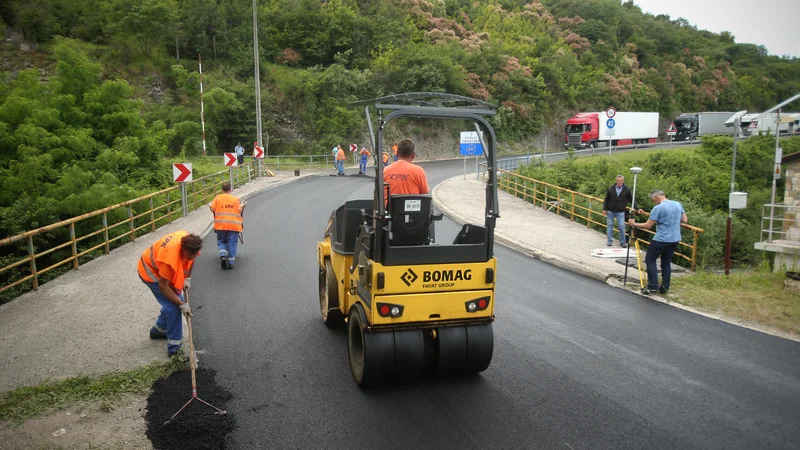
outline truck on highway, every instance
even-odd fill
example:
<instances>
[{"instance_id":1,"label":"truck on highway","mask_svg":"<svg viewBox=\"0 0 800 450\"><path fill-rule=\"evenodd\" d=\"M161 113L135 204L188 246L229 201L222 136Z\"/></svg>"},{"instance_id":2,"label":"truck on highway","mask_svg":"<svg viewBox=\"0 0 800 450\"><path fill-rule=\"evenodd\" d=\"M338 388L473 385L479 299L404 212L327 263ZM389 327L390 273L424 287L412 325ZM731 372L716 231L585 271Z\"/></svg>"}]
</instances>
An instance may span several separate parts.
<instances>
[{"instance_id":1,"label":"truck on highway","mask_svg":"<svg viewBox=\"0 0 800 450\"><path fill-rule=\"evenodd\" d=\"M565 148L594 148L604 146L609 146L653 143L657 141L658 134L659 112L616 112L612 120L613 128L607 127L609 121L605 112L588 112L577 114L568 120L565 129Z\"/></svg>"},{"instance_id":2,"label":"truck on highway","mask_svg":"<svg viewBox=\"0 0 800 450\"><path fill-rule=\"evenodd\" d=\"M769 133L774 135L776 129L779 129L781 134L787 134L792 133L797 129L800 124L800 113L781 113L781 122L779 128L777 122L777 113L764 114L762 113L750 113L741 116L740 132L738 136L745 137L753 135L764 134ZM734 118L733 116L724 123L732 130Z\"/></svg>"},{"instance_id":3,"label":"truck on highway","mask_svg":"<svg viewBox=\"0 0 800 450\"><path fill-rule=\"evenodd\" d=\"M728 135L733 134L733 129L726 126L726 121L736 113L732 112L700 112L698 113L687 113L679 115L673 122L675 126L676 132L674 139L676 141L693 140L706 135Z\"/></svg>"}]
</instances>

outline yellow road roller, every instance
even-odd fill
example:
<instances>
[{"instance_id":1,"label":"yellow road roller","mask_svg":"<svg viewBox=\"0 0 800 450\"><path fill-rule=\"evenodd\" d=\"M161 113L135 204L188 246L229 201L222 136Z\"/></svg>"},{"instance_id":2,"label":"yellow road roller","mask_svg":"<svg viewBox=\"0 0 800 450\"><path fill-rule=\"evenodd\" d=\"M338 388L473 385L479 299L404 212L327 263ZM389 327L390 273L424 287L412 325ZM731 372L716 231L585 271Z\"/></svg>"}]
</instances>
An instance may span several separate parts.
<instances>
[{"instance_id":1,"label":"yellow road roller","mask_svg":"<svg viewBox=\"0 0 800 450\"><path fill-rule=\"evenodd\" d=\"M356 385L365 386L399 377L407 378L425 374L458 374L483 372L490 364L493 353L493 330L496 275L496 259L493 254L495 221L499 217L496 180L495 132L485 117L496 114L494 105L473 98L443 93L405 93L351 103L355 107L363 107L375 156L374 198L349 200L333 211L318 246L320 314L324 325L346 327L350 368ZM483 224L464 224L451 243L435 242L435 222L443 217L433 211L431 195L392 195L383 181L383 166L377 155L383 155L383 131L389 122L397 118L462 120L473 125L479 141L470 148L485 158L487 163L485 220ZM371 106L377 114L377 137L372 128Z\"/></svg>"}]
</instances>

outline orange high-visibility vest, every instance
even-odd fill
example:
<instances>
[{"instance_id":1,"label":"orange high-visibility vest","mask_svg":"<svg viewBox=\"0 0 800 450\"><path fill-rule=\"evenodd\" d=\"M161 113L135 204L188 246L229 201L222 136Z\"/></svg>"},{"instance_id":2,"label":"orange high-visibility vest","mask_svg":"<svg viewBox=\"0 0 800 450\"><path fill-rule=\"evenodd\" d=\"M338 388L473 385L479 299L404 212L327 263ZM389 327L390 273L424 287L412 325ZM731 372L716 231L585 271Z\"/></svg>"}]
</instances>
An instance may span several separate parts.
<instances>
[{"instance_id":1,"label":"orange high-visibility vest","mask_svg":"<svg viewBox=\"0 0 800 450\"><path fill-rule=\"evenodd\" d=\"M177 231L163 237L143 252L138 263L138 273L145 282L158 282L159 278L168 278L173 289L179 292L183 289L184 281L188 274L193 262L181 259L181 238L189 233L186 231Z\"/></svg>"},{"instance_id":2,"label":"orange high-visibility vest","mask_svg":"<svg viewBox=\"0 0 800 450\"><path fill-rule=\"evenodd\" d=\"M224 193L216 196L210 205L214 212L214 230L224 230L241 232L243 228L242 210L238 199L230 194Z\"/></svg>"},{"instance_id":3,"label":"orange high-visibility vest","mask_svg":"<svg viewBox=\"0 0 800 450\"><path fill-rule=\"evenodd\" d=\"M398 153L398 145L393 145L392 148L393 154L396 156Z\"/></svg>"},{"instance_id":4,"label":"orange high-visibility vest","mask_svg":"<svg viewBox=\"0 0 800 450\"><path fill-rule=\"evenodd\" d=\"M339 160L345 160L345 155L343 150L339 148L336 159Z\"/></svg>"},{"instance_id":5,"label":"orange high-visibility vest","mask_svg":"<svg viewBox=\"0 0 800 450\"><path fill-rule=\"evenodd\" d=\"M369 151L370 150L365 149L362 149L360 153L362 157L366 156L367 158L371 155Z\"/></svg>"}]
</instances>

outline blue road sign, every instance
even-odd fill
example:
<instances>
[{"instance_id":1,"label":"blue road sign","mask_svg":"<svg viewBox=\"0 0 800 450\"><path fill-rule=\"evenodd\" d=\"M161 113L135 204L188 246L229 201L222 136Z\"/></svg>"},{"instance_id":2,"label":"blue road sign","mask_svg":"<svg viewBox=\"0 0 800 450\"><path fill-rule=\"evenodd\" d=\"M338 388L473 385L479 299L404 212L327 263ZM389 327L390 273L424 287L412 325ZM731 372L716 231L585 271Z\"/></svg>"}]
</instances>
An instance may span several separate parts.
<instances>
[{"instance_id":1,"label":"blue road sign","mask_svg":"<svg viewBox=\"0 0 800 450\"><path fill-rule=\"evenodd\" d=\"M611 118L609 118L606 123L607 127L607 128L612 129L615 127L615 120Z\"/></svg>"},{"instance_id":2,"label":"blue road sign","mask_svg":"<svg viewBox=\"0 0 800 450\"><path fill-rule=\"evenodd\" d=\"M460 156L474 156L479 155L483 153L482 146L480 143L460 143Z\"/></svg>"}]
</instances>

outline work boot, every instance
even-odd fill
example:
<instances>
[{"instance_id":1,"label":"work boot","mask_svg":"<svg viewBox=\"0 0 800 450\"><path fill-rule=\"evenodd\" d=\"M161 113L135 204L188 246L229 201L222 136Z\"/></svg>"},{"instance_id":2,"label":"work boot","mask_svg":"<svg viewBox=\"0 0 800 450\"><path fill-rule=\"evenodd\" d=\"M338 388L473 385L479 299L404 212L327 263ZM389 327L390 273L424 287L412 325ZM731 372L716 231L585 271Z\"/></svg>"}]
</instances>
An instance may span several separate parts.
<instances>
[{"instance_id":1,"label":"work boot","mask_svg":"<svg viewBox=\"0 0 800 450\"><path fill-rule=\"evenodd\" d=\"M220 257L221 265L222 269L227 269L228 267L228 261L227 257L223 256Z\"/></svg>"},{"instance_id":2,"label":"work boot","mask_svg":"<svg viewBox=\"0 0 800 450\"><path fill-rule=\"evenodd\" d=\"M154 332L151 330L149 334L151 340L152 339L163 340L167 339L167 338L166 334Z\"/></svg>"},{"instance_id":3,"label":"work boot","mask_svg":"<svg viewBox=\"0 0 800 450\"><path fill-rule=\"evenodd\" d=\"M624 242L621 242L620 245L621 248L626 248L627 246L628 245Z\"/></svg>"}]
</instances>

